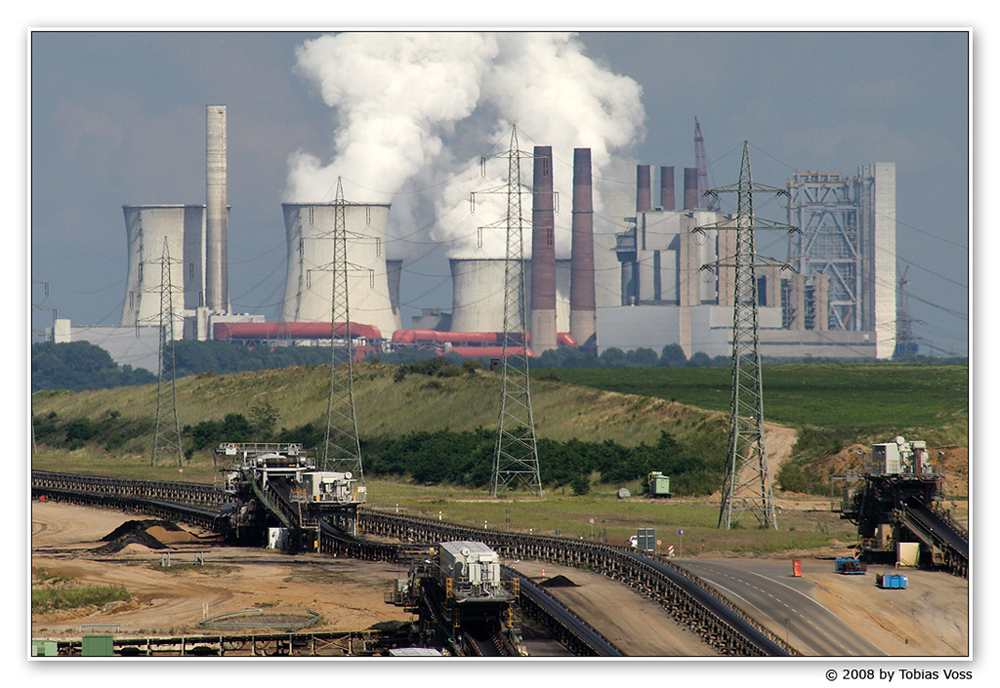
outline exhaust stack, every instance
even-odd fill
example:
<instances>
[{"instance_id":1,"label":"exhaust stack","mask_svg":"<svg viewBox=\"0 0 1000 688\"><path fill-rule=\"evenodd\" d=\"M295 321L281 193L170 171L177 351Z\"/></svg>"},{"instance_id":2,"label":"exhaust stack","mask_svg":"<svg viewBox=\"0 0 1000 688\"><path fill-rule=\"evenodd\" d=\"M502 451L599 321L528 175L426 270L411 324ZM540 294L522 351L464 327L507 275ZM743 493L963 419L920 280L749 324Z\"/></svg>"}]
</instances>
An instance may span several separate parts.
<instances>
[{"instance_id":1,"label":"exhaust stack","mask_svg":"<svg viewBox=\"0 0 1000 688\"><path fill-rule=\"evenodd\" d=\"M636 208L637 212L651 211L651 186L650 165L637 165Z\"/></svg>"},{"instance_id":2,"label":"exhaust stack","mask_svg":"<svg viewBox=\"0 0 1000 688\"><path fill-rule=\"evenodd\" d=\"M536 146L534 150L533 205L532 217L531 302L530 328L534 350L538 354L557 347L555 255L552 146Z\"/></svg>"},{"instance_id":3,"label":"exhaust stack","mask_svg":"<svg viewBox=\"0 0 1000 688\"><path fill-rule=\"evenodd\" d=\"M210 311L218 313L229 312L227 251L228 216L227 195L227 144L226 105L208 105L207 110L207 156L206 177L207 195L205 243L206 247L205 304Z\"/></svg>"},{"instance_id":4,"label":"exhaust stack","mask_svg":"<svg viewBox=\"0 0 1000 688\"><path fill-rule=\"evenodd\" d=\"M593 198L591 152L590 148L576 148L574 152L571 276L570 297L570 334L583 347L596 333L596 302L593 215Z\"/></svg>"},{"instance_id":5,"label":"exhaust stack","mask_svg":"<svg viewBox=\"0 0 1000 688\"><path fill-rule=\"evenodd\" d=\"M698 172L697 168L684 168L684 210L694 210L699 207L698 188Z\"/></svg>"},{"instance_id":6,"label":"exhaust stack","mask_svg":"<svg viewBox=\"0 0 1000 688\"><path fill-rule=\"evenodd\" d=\"M671 166L661 166L660 171L660 205L664 211L670 211L675 210L674 168Z\"/></svg>"}]
</instances>

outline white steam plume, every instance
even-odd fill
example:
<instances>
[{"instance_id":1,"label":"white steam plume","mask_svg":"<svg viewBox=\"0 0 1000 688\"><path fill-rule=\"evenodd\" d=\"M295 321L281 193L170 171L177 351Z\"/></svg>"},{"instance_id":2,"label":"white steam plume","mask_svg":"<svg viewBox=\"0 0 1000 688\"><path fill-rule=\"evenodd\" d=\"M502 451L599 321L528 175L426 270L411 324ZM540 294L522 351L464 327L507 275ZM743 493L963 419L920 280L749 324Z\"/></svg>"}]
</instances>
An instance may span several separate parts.
<instances>
[{"instance_id":1,"label":"white steam plume","mask_svg":"<svg viewBox=\"0 0 1000 688\"><path fill-rule=\"evenodd\" d=\"M364 198L348 198L372 202L388 202L407 180L426 168L443 148L440 134L450 132L454 122L470 116L479 99L482 72L496 52L496 41L488 34L460 33L348 33L324 36L305 42L297 51L298 65L303 74L318 87L324 102L337 110L338 125L334 138L334 160L325 166L318 157L301 151L292 155L287 200L306 202L332 200L338 175L360 188L357 194L369 194Z\"/></svg>"},{"instance_id":2,"label":"white steam plume","mask_svg":"<svg viewBox=\"0 0 1000 688\"><path fill-rule=\"evenodd\" d=\"M505 246L503 229L478 229L501 220L506 215L506 198L501 195L476 194L475 216L469 216L469 192L505 186L507 169L504 159L488 162L486 179L481 179L478 157L491 142L497 142L494 152L506 150L512 124L518 127L520 148L530 152L533 145L552 145L556 188L571 190L573 148L591 147L595 176L610 162L612 154L634 144L643 134L644 111L641 102L641 87L630 78L614 74L584 55L582 43L570 33L471 34L467 33L346 33L307 41L298 51L299 68L319 89L325 103L338 110L333 158L328 165L312 154L298 152L291 157L287 199L303 202L332 200L337 177L342 176L348 201L394 202L390 233L399 236L414 232L410 196L392 196L416 179L431 189L423 200L433 207L434 222L429 239L448 243L450 256L503 257ZM568 255L571 198L562 198L556 227L557 253ZM522 183L531 184L532 160L521 160ZM530 221L530 194L522 197L524 216ZM455 160L469 155L477 156L458 165ZM595 195L595 211L600 212L600 197ZM526 248L530 251L530 236L525 237Z\"/></svg>"}]
</instances>

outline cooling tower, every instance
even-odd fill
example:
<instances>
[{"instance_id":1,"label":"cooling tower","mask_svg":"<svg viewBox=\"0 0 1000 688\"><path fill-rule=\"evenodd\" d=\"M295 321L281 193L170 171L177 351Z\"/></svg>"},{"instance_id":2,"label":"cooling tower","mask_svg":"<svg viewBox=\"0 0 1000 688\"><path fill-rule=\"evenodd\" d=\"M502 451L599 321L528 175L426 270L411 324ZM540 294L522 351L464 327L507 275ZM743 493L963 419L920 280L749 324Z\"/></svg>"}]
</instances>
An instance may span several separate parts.
<instances>
[{"instance_id":1,"label":"cooling tower","mask_svg":"<svg viewBox=\"0 0 1000 688\"><path fill-rule=\"evenodd\" d=\"M454 332L503 332L505 269L505 260L501 258L452 258L450 261L453 291L452 314L449 329ZM569 303L566 295L569 291L570 273L570 260L556 260L554 265L556 286L555 309L555 325L559 332L567 331L570 322ZM531 267L533 261L525 260L523 265L525 281L525 307L529 302L532 290Z\"/></svg>"},{"instance_id":2,"label":"cooling tower","mask_svg":"<svg viewBox=\"0 0 1000 688\"><path fill-rule=\"evenodd\" d=\"M183 332L182 319L183 311L193 311L204 304L205 282L204 263L205 207L198 205L125 205L123 209L126 229L128 250L128 271L125 298L121 326L159 326L162 257L166 240L170 261L170 284L172 288L173 308L176 317L174 329L177 339Z\"/></svg>"},{"instance_id":3,"label":"cooling tower","mask_svg":"<svg viewBox=\"0 0 1000 688\"><path fill-rule=\"evenodd\" d=\"M504 328L505 272L506 261L502 259L454 259L450 259L453 289L453 296L451 330L458 332L502 332Z\"/></svg>"},{"instance_id":4,"label":"cooling tower","mask_svg":"<svg viewBox=\"0 0 1000 688\"><path fill-rule=\"evenodd\" d=\"M554 215L552 160L552 146L535 146L534 150L532 230L531 289L531 305L530 328L533 350L538 354L557 347Z\"/></svg>"},{"instance_id":5,"label":"cooling tower","mask_svg":"<svg viewBox=\"0 0 1000 688\"><path fill-rule=\"evenodd\" d=\"M332 300L333 238L337 203L282 203L287 239L287 273L281 320L285 322L329 322L332 317ZM347 203L344 208L347 239L348 308L351 321L377 327L386 337L401 327L401 317L393 310L390 294L386 255L387 229L390 204Z\"/></svg>"},{"instance_id":6,"label":"cooling tower","mask_svg":"<svg viewBox=\"0 0 1000 688\"><path fill-rule=\"evenodd\" d=\"M227 250L228 246L227 175L227 145L226 106L208 105L206 117L206 190L205 261L205 305L211 311L218 313L229 313Z\"/></svg>"},{"instance_id":7,"label":"cooling tower","mask_svg":"<svg viewBox=\"0 0 1000 688\"><path fill-rule=\"evenodd\" d=\"M388 286L389 290L390 306L394 317L401 325L402 317L400 310L400 292L401 274L403 262L401 259L386 260ZM386 337L392 336L387 332Z\"/></svg>"}]
</instances>

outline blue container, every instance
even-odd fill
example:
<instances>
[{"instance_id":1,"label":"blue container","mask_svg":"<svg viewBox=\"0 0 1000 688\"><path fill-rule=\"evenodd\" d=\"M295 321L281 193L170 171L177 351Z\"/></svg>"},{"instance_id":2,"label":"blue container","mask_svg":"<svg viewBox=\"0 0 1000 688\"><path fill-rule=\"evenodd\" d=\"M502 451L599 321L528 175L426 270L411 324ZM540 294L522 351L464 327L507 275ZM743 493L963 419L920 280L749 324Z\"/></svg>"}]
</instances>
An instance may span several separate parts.
<instances>
[{"instance_id":1,"label":"blue container","mask_svg":"<svg viewBox=\"0 0 1000 688\"><path fill-rule=\"evenodd\" d=\"M907 586L907 576L900 574L881 574L877 582L882 589L905 589Z\"/></svg>"}]
</instances>

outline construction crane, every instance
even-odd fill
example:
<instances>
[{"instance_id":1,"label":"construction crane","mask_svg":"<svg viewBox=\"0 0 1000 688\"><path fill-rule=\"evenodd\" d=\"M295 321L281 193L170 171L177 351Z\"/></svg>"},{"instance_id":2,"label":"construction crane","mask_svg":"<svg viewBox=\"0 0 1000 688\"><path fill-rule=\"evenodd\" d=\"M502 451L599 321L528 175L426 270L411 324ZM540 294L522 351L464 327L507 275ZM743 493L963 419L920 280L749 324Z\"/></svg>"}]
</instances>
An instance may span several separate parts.
<instances>
[{"instance_id":1,"label":"construction crane","mask_svg":"<svg viewBox=\"0 0 1000 688\"><path fill-rule=\"evenodd\" d=\"M697 173L697 194L698 198L696 207L700 208L704 207L711 211L719 211L719 201L718 197L713 195L705 198L707 192L709 188L706 156L705 152L704 141L698 120L695 117L695 146ZM707 201L707 206L703 204Z\"/></svg>"}]
</instances>

